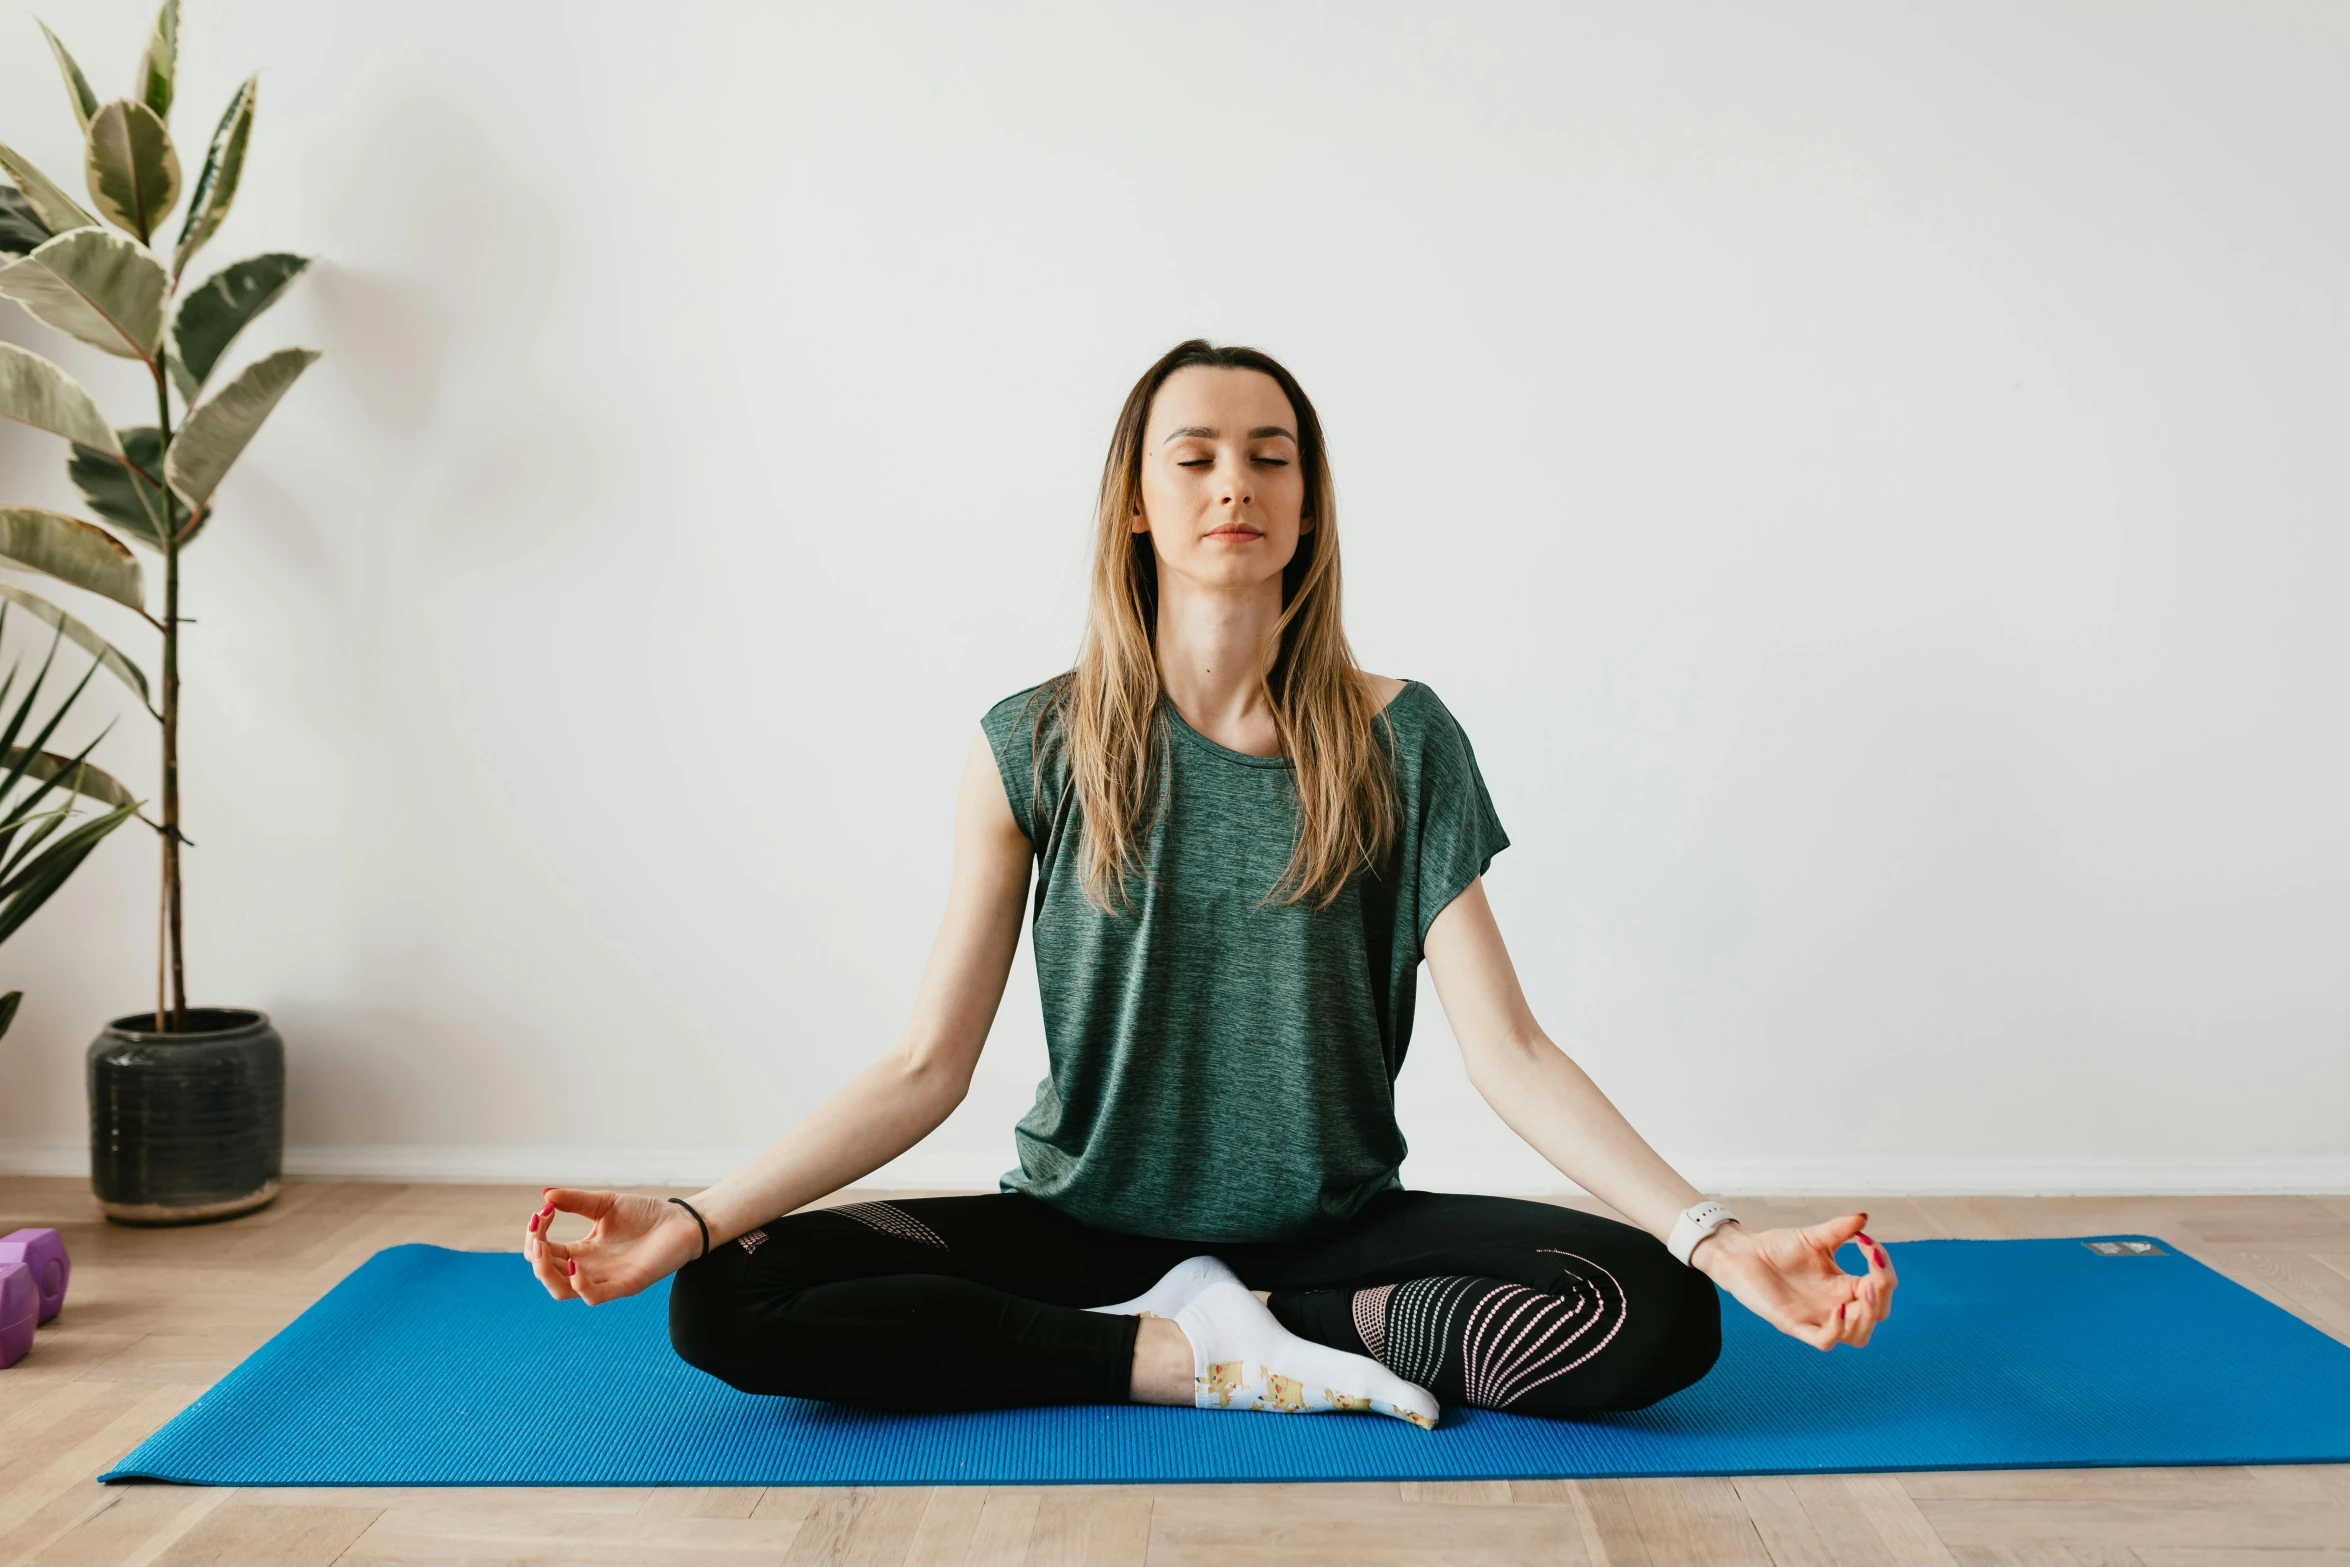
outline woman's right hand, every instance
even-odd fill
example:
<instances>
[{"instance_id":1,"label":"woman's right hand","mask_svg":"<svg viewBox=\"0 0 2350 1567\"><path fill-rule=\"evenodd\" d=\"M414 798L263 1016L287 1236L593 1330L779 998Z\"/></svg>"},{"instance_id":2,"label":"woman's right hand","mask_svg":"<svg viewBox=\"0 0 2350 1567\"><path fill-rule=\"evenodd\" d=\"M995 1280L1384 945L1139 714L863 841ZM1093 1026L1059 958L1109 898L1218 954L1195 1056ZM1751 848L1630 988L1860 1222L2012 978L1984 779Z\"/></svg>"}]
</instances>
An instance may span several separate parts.
<instances>
[{"instance_id":1,"label":"woman's right hand","mask_svg":"<svg viewBox=\"0 0 2350 1567\"><path fill-rule=\"evenodd\" d=\"M535 1275L555 1299L578 1298L591 1305L636 1294L698 1256L701 1250L700 1229L683 1207L665 1200L635 1194L546 1188L544 1206L530 1218L523 1249ZM546 1237L554 1212L578 1213L592 1222L587 1236L575 1242L555 1243Z\"/></svg>"}]
</instances>

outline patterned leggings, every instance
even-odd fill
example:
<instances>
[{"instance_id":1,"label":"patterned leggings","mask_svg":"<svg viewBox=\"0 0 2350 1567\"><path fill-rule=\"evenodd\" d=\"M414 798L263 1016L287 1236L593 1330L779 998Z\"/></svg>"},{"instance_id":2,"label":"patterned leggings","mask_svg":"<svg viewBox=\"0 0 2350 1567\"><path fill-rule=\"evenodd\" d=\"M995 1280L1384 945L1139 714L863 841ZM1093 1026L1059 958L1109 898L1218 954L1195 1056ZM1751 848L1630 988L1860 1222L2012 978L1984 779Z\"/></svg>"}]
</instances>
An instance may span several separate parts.
<instances>
[{"instance_id":1,"label":"patterned leggings","mask_svg":"<svg viewBox=\"0 0 2350 1567\"><path fill-rule=\"evenodd\" d=\"M721 1245L675 1274L669 1302L671 1342L685 1361L741 1389L897 1410L951 1410L1033 1404L1126 1402L1139 1318L1081 1310L1135 1298L1184 1257L1210 1251L1229 1265L1295 1335L1377 1359L1444 1402L1546 1417L1643 1407L1699 1380L1720 1353L1717 1288L1640 1229L1545 1202L1397 1189L1378 1193L1342 1228L1303 1242L1201 1243L1096 1230L1021 1192L867 1202L794 1213Z\"/></svg>"}]
</instances>

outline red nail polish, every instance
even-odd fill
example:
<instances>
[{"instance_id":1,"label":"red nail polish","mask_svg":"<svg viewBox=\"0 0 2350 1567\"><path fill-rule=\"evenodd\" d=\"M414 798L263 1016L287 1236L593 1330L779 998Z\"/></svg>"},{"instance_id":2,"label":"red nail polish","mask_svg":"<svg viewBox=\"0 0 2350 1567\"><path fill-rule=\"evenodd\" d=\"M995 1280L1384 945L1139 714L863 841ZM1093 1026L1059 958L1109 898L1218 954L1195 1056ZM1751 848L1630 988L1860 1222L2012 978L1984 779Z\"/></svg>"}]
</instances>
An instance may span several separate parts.
<instances>
[{"instance_id":1,"label":"red nail polish","mask_svg":"<svg viewBox=\"0 0 2350 1567\"><path fill-rule=\"evenodd\" d=\"M576 1260L569 1260L567 1269L568 1275L576 1276Z\"/></svg>"},{"instance_id":2,"label":"red nail polish","mask_svg":"<svg viewBox=\"0 0 2350 1567\"><path fill-rule=\"evenodd\" d=\"M539 1224L539 1215L534 1214L530 1220L529 1225L529 1230L535 1233Z\"/></svg>"}]
</instances>

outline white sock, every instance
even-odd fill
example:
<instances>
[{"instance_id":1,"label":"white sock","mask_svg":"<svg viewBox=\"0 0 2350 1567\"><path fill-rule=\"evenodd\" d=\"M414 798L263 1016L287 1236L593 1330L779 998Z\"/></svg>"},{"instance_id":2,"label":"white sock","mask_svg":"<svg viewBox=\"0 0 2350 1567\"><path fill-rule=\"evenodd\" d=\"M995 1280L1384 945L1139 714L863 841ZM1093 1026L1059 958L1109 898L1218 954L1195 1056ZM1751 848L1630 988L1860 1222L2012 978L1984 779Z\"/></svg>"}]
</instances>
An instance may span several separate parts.
<instances>
[{"instance_id":1,"label":"white sock","mask_svg":"<svg viewBox=\"0 0 2350 1567\"><path fill-rule=\"evenodd\" d=\"M1239 1283L1237 1275L1213 1254L1188 1258L1171 1269L1144 1294L1122 1303L1083 1309L1101 1313L1171 1318L1207 1286L1221 1282Z\"/></svg>"},{"instance_id":2,"label":"white sock","mask_svg":"<svg viewBox=\"0 0 2350 1567\"><path fill-rule=\"evenodd\" d=\"M1195 1407L1303 1413L1338 1410L1382 1413L1433 1430L1440 1409L1436 1399L1423 1388L1402 1379L1375 1360L1310 1341L1289 1333L1266 1306L1235 1279L1207 1284L1173 1318L1192 1344L1195 1363Z\"/></svg>"}]
</instances>

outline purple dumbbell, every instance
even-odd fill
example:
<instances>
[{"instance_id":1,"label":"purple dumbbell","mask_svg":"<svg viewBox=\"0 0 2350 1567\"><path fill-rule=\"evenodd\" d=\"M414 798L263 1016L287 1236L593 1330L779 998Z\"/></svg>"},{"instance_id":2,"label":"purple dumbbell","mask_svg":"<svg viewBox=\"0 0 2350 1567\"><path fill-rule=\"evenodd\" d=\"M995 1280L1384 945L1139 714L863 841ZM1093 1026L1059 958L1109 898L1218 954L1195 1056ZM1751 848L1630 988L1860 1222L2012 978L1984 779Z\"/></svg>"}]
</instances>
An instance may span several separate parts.
<instances>
[{"instance_id":1,"label":"purple dumbbell","mask_svg":"<svg viewBox=\"0 0 2350 1567\"><path fill-rule=\"evenodd\" d=\"M0 1238L0 1263L20 1263L28 1269L38 1294L38 1322L46 1323L57 1315L63 1303L70 1274L70 1261L57 1231L50 1228L24 1228Z\"/></svg>"},{"instance_id":2,"label":"purple dumbbell","mask_svg":"<svg viewBox=\"0 0 2350 1567\"><path fill-rule=\"evenodd\" d=\"M0 1262L0 1368L11 1366L23 1358L33 1344L39 1306L39 1295L31 1270L20 1262Z\"/></svg>"}]
</instances>

